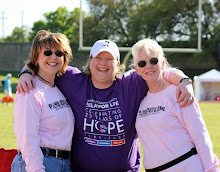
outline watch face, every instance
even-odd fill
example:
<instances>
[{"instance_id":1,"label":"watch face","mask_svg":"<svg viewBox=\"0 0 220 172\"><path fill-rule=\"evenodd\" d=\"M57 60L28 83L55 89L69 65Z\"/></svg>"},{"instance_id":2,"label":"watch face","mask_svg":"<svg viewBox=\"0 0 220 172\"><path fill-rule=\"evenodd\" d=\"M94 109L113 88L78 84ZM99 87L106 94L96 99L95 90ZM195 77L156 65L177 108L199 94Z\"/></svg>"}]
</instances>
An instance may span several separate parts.
<instances>
[{"instance_id":1,"label":"watch face","mask_svg":"<svg viewBox=\"0 0 220 172\"><path fill-rule=\"evenodd\" d=\"M187 80L191 83L192 83L192 79L188 78L185 79Z\"/></svg>"},{"instance_id":2,"label":"watch face","mask_svg":"<svg viewBox=\"0 0 220 172\"><path fill-rule=\"evenodd\" d=\"M180 80L180 84L183 80L188 80L189 83L192 83L192 79L190 78L183 78Z\"/></svg>"}]
</instances>

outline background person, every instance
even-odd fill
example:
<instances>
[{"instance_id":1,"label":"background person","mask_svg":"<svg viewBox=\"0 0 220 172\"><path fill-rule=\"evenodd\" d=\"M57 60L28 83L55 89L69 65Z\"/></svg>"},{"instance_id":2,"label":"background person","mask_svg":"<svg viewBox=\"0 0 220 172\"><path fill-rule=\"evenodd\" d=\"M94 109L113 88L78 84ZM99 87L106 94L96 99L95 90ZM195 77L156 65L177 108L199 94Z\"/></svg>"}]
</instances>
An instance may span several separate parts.
<instances>
[{"instance_id":1,"label":"background person","mask_svg":"<svg viewBox=\"0 0 220 172\"><path fill-rule=\"evenodd\" d=\"M11 80L10 80L12 76L11 72L10 74L9 72L6 76L6 79L2 81L2 82L4 89L5 97L3 97L2 103L7 103L7 106L11 106L10 105L9 103L14 101L13 96L12 98L12 93Z\"/></svg>"},{"instance_id":2,"label":"background person","mask_svg":"<svg viewBox=\"0 0 220 172\"><path fill-rule=\"evenodd\" d=\"M36 89L25 95L16 93L14 111L14 131L17 138L17 143L19 151L13 161L11 169L12 172L24 171L41 172L47 171L48 172L67 172L71 171L70 162L70 153L73 131L74 133L74 116L70 106L63 95L54 83L55 76L60 76L64 73L69 62L70 57L72 56L69 41L65 35L58 33L52 33L47 31L41 30L37 34L33 42L30 54L30 58L27 64L35 73Z\"/></svg>"},{"instance_id":3,"label":"background person","mask_svg":"<svg viewBox=\"0 0 220 172\"><path fill-rule=\"evenodd\" d=\"M75 127L71 150L72 160L71 158L72 171L81 172L93 172L140 171L140 157L139 142L135 128L135 124L136 116L140 102L145 95L148 89L145 81L135 71L127 76L120 77L120 54L117 46L114 42L107 40L100 40L95 42L91 50L88 63L85 67L82 73L76 68L69 67L64 75L56 79L56 83L70 104L75 113ZM180 90L177 95L183 106L191 103L193 101L188 99L193 93L192 87L186 79L179 86ZM18 89L21 92L28 91L27 86L32 89L31 85L35 82L30 74L24 74L19 78ZM180 79L187 77L180 71L174 70L164 72L167 80L178 85Z\"/></svg>"},{"instance_id":4,"label":"background person","mask_svg":"<svg viewBox=\"0 0 220 172\"><path fill-rule=\"evenodd\" d=\"M10 78L11 80L12 75L13 74L9 73L6 75L6 79L4 81L4 92L7 97L12 97L12 92L11 83Z\"/></svg>"},{"instance_id":5,"label":"background person","mask_svg":"<svg viewBox=\"0 0 220 172\"><path fill-rule=\"evenodd\" d=\"M147 94L141 102L137 115L136 126L137 132L143 148L144 156L143 163L146 171L162 171L164 170L168 172L174 171L183 172L193 172L198 171L215 172L219 171L218 165L219 165L218 159L212 151L212 143L200 110L197 99L193 104L183 108L180 108L175 95L177 87L167 82L162 76L163 72L167 67L169 65L165 57L161 46L156 41L149 39L145 39L137 42L132 48L132 54L134 58L135 69L140 76L147 82L149 90ZM172 161L176 161L176 163L171 163ZM183 154L188 154L188 156Z\"/></svg>"}]
</instances>

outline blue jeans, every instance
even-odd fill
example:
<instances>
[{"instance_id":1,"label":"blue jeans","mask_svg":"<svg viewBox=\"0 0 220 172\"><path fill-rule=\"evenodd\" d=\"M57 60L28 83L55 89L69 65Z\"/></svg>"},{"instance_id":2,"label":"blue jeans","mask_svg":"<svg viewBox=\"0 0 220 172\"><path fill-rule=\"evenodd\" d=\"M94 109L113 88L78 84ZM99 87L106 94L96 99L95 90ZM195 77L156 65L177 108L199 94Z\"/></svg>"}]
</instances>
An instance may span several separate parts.
<instances>
[{"instance_id":1,"label":"blue jeans","mask_svg":"<svg viewBox=\"0 0 220 172\"><path fill-rule=\"evenodd\" d=\"M48 172L71 172L70 161L71 160L65 159L57 159L56 157L50 156L45 155L43 164L45 167L45 171ZM20 153L18 153L15 157L12 163L11 168L11 172L26 172L25 167L27 166L22 158L22 154Z\"/></svg>"}]
</instances>

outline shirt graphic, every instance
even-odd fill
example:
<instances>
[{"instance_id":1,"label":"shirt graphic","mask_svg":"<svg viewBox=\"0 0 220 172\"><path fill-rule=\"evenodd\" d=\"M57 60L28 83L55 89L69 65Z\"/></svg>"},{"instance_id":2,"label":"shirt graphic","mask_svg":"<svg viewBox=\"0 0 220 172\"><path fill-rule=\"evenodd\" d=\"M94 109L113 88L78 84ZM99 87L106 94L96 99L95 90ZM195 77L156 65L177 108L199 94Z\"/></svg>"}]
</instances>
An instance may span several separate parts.
<instances>
[{"instance_id":1,"label":"shirt graphic","mask_svg":"<svg viewBox=\"0 0 220 172\"><path fill-rule=\"evenodd\" d=\"M66 107L70 107L70 106L66 100L60 100L49 104L48 105L51 110L55 109L58 110Z\"/></svg>"},{"instance_id":2,"label":"shirt graphic","mask_svg":"<svg viewBox=\"0 0 220 172\"><path fill-rule=\"evenodd\" d=\"M113 98L108 102L102 102L91 99L88 99L86 105L84 121L83 129L84 131L84 136L85 142L92 145L101 146L119 146L125 144L125 136L123 119L121 113L120 106L118 101L117 98Z\"/></svg>"},{"instance_id":3,"label":"shirt graphic","mask_svg":"<svg viewBox=\"0 0 220 172\"><path fill-rule=\"evenodd\" d=\"M147 108L143 110L139 110L138 114L140 118L141 117L144 117L148 115L151 115L159 113L161 111L165 111L165 107L159 106L155 107L153 107Z\"/></svg>"}]
</instances>

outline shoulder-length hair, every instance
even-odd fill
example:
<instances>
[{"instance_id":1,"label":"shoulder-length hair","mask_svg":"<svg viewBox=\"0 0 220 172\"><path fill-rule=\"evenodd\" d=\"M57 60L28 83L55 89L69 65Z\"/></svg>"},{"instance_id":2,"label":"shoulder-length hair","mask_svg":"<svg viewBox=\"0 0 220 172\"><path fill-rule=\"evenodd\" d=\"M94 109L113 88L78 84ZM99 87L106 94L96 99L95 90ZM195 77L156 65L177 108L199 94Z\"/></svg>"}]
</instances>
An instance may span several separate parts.
<instances>
[{"instance_id":1,"label":"shoulder-length hair","mask_svg":"<svg viewBox=\"0 0 220 172\"><path fill-rule=\"evenodd\" d=\"M63 34L59 33L52 33L49 31L44 30L40 30L37 34L32 43L32 45L30 53L30 57L26 62L27 66L34 71L35 74L37 74L39 67L36 63L38 59L39 54L42 48L53 48L58 49L64 52L64 63L61 69L57 72L57 76L61 76L66 70L68 63L69 65L70 60L72 57L72 51L70 46L70 42L68 38Z\"/></svg>"}]
</instances>

